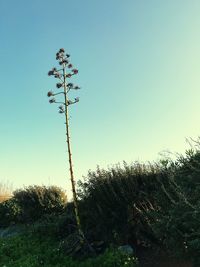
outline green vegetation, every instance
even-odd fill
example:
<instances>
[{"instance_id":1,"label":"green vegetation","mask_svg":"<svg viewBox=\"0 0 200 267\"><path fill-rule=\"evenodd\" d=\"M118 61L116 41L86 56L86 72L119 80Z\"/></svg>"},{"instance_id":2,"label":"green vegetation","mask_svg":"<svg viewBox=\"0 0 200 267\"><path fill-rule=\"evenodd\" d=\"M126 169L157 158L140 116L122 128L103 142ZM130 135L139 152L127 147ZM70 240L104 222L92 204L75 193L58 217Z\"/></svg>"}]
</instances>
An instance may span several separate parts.
<instances>
[{"instance_id":1,"label":"green vegetation","mask_svg":"<svg viewBox=\"0 0 200 267\"><path fill-rule=\"evenodd\" d=\"M21 223L29 223L35 221L48 214L58 214L64 211L67 203L67 198L65 192L59 188L55 186L51 186L47 187L43 186L30 186L26 188L14 191L12 198L0 204L0 218L2 218L0 221L0 227L4 227L8 226L12 224Z\"/></svg>"},{"instance_id":2,"label":"green vegetation","mask_svg":"<svg viewBox=\"0 0 200 267\"><path fill-rule=\"evenodd\" d=\"M133 247L135 256L143 249L164 252L172 257L183 258L192 262L194 267L200 265L199 251L200 247L200 202L199 198L200 192L200 150L187 150L185 156L180 156L175 160L166 159L154 164L142 164L137 162L129 165L124 162L123 166L117 165L107 170L102 169L98 167L96 171L90 171L83 181L79 181L78 189L80 217L88 243L96 253L86 250L82 250L75 244L77 240L77 232L76 221L73 207L73 203L66 204L66 198L62 190L55 187L48 188L35 186L14 192L13 198L0 204L0 223L1 227L17 224L25 225L25 230L16 236L0 238L0 257L2 266L35 266L96 266L136 266L135 258L122 253L116 248L128 244ZM99 248L97 244L101 244Z\"/></svg>"},{"instance_id":3,"label":"green vegetation","mask_svg":"<svg viewBox=\"0 0 200 267\"><path fill-rule=\"evenodd\" d=\"M120 267L125 266L132 267L136 267L136 260L131 256L126 255L112 248L106 250L103 254L96 257L86 259L82 260L75 260L65 254L60 247L60 243L55 239L44 236L40 237L29 233L29 236L28 234L15 237L2 239L0 241L0 252L1 266L10 267L38 267L42 266L49 267L90 267Z\"/></svg>"},{"instance_id":4,"label":"green vegetation","mask_svg":"<svg viewBox=\"0 0 200 267\"><path fill-rule=\"evenodd\" d=\"M14 198L22 210L21 219L22 221L31 222L40 218L44 215L46 214L50 214L54 213L55 214L59 213L63 211L67 203L67 198L65 192L58 187L54 186L44 187L46 186L29 186L29 187L22 190L18 190L13 193L14 197Z\"/></svg>"},{"instance_id":5,"label":"green vegetation","mask_svg":"<svg viewBox=\"0 0 200 267\"><path fill-rule=\"evenodd\" d=\"M14 198L12 198L10 199L5 201L0 204L0 219L1 217L0 223L0 227L6 227L13 224L18 223L16 222L20 221L21 209L20 207Z\"/></svg>"},{"instance_id":6,"label":"green vegetation","mask_svg":"<svg viewBox=\"0 0 200 267\"><path fill-rule=\"evenodd\" d=\"M107 243L124 244L130 244L134 247L156 247L172 256L191 260L195 266L200 266L200 260L199 252L200 246L200 231L199 227L200 219L200 150L187 150L185 156L180 156L174 161L167 159L162 160L158 163L154 164L141 164L137 162L129 166L124 162L124 167L116 166L107 170L97 168L96 172L90 172L83 182L79 182L79 195L81 202L82 220L86 227L85 231L89 233L92 239L103 238Z\"/></svg>"}]
</instances>

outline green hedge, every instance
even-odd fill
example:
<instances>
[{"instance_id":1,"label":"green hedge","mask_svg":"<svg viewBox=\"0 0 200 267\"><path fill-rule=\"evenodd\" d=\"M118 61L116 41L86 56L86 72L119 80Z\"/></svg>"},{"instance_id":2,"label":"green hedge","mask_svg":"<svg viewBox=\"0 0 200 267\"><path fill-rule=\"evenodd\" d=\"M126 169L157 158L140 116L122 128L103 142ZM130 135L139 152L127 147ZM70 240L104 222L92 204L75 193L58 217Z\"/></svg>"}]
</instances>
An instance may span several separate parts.
<instances>
[{"instance_id":1,"label":"green hedge","mask_svg":"<svg viewBox=\"0 0 200 267\"><path fill-rule=\"evenodd\" d=\"M48 186L50 187L42 186L38 186L30 186L26 188L14 191L12 198L0 204L0 227L4 227L14 223L27 223L35 221L41 218L45 215L50 214L57 214L63 212L66 207L67 202L67 198L65 192L60 188L56 186Z\"/></svg>"}]
</instances>

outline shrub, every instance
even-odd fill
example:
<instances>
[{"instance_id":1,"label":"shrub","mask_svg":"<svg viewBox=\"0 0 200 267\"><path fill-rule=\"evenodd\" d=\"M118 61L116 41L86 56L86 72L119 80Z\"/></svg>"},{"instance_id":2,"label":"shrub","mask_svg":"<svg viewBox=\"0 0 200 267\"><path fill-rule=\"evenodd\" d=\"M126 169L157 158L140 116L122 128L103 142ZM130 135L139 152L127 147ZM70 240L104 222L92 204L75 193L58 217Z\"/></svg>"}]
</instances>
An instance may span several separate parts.
<instances>
[{"instance_id":1,"label":"shrub","mask_svg":"<svg viewBox=\"0 0 200 267\"><path fill-rule=\"evenodd\" d=\"M83 182L79 181L79 196L81 200L80 207L82 217L82 221L87 231L91 232L92 239L103 239L109 242L117 241L119 244L131 242L136 244L138 239L150 239L156 241L149 225L149 220L146 219L146 210L159 210L159 204L157 200L158 189L160 185L158 178L161 172L158 166L140 164L137 162L129 166L124 161L124 166L123 168L118 165L108 170L97 168L96 172L89 172L87 177ZM163 173L163 179L166 177Z\"/></svg>"},{"instance_id":2,"label":"shrub","mask_svg":"<svg viewBox=\"0 0 200 267\"><path fill-rule=\"evenodd\" d=\"M50 187L42 186L38 186L34 185L36 186L30 186L24 189L21 189L14 192L14 198L19 204L22 210L22 220L25 222L31 222L40 218L44 215L47 214L55 213L59 213L63 211L66 205L67 201L66 195L63 190L56 186L48 186Z\"/></svg>"},{"instance_id":3,"label":"shrub","mask_svg":"<svg viewBox=\"0 0 200 267\"><path fill-rule=\"evenodd\" d=\"M38 236L50 236L59 240L64 238L70 234L77 230L76 222L75 220L75 216L68 213L68 212L65 211L61 214L57 214L55 217L55 214L49 214L44 216L40 219L33 223L32 222L32 227L30 228L30 232L35 235Z\"/></svg>"},{"instance_id":4,"label":"shrub","mask_svg":"<svg viewBox=\"0 0 200 267\"><path fill-rule=\"evenodd\" d=\"M14 224L19 221L20 215L21 217L21 212L22 212L21 208L16 200L17 199L12 198L8 200L7 200L2 203L0 203L0 227L6 227L12 224Z\"/></svg>"},{"instance_id":5,"label":"shrub","mask_svg":"<svg viewBox=\"0 0 200 267\"><path fill-rule=\"evenodd\" d=\"M156 218L157 218L156 222L153 226L155 235L163 240L163 244L167 250L171 252L174 256L182 258L189 259L193 261L195 265L193 266L199 266L200 262L199 250L200 248L200 231L199 227L200 215L200 205L198 204L194 209L189 206L186 203L180 202L174 205L169 209L166 210L165 214L161 215L162 214L156 214Z\"/></svg>"},{"instance_id":6,"label":"shrub","mask_svg":"<svg viewBox=\"0 0 200 267\"><path fill-rule=\"evenodd\" d=\"M191 149L187 151L185 156L180 156L177 160L177 164L179 168L178 167L175 175L176 179L176 180L180 185L185 195L189 200L190 202L194 204L199 200L200 188L200 150L197 150Z\"/></svg>"},{"instance_id":7,"label":"shrub","mask_svg":"<svg viewBox=\"0 0 200 267\"><path fill-rule=\"evenodd\" d=\"M151 246L156 243L160 248L168 251L175 256L188 258L193 260L195 266L199 266L200 262L199 252L200 242L200 233L199 229L200 213L200 204L199 200L200 188L200 151L188 151L184 157L182 156L175 161L167 160L162 160L158 164L150 165L144 165L136 163L130 166L124 165L124 169L118 166L108 170L97 168L96 172L89 172L87 177L83 182L79 182L79 192L82 220L86 229L91 235L93 239L103 239L109 242L125 243L129 243L133 245L141 244Z\"/></svg>"},{"instance_id":8,"label":"shrub","mask_svg":"<svg viewBox=\"0 0 200 267\"><path fill-rule=\"evenodd\" d=\"M200 150L187 150L185 156L179 156L176 161L174 170L169 173L168 178L169 185L167 191L168 199L170 199L170 205L163 206L159 212L154 212L153 216L155 219L152 225L155 235L163 241L163 245L176 256L188 258L193 262L193 266L200 266L200 260L199 252L200 246L200 231L199 227L200 217L200 203L199 199L200 189ZM168 190L171 186L171 192Z\"/></svg>"}]
</instances>

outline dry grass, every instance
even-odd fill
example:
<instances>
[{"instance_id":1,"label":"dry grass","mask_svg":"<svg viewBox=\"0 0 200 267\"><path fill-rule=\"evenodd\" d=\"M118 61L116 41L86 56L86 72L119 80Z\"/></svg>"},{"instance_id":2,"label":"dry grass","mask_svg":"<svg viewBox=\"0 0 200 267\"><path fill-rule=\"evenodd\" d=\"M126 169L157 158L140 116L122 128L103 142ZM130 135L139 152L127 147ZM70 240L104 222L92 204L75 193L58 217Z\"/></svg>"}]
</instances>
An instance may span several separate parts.
<instances>
[{"instance_id":1,"label":"dry grass","mask_svg":"<svg viewBox=\"0 0 200 267\"><path fill-rule=\"evenodd\" d=\"M12 193L13 189L11 188L13 188L11 184L8 182L1 182L0 180L0 203L6 200L7 200L12 197Z\"/></svg>"}]
</instances>

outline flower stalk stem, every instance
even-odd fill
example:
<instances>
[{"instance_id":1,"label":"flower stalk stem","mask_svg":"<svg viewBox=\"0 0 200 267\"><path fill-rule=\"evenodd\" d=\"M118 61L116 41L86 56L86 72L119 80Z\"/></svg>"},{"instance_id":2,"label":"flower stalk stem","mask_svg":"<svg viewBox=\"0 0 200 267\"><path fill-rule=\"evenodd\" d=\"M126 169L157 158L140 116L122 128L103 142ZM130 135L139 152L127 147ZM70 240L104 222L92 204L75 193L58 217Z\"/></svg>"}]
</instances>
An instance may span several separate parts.
<instances>
[{"instance_id":1,"label":"flower stalk stem","mask_svg":"<svg viewBox=\"0 0 200 267\"><path fill-rule=\"evenodd\" d=\"M73 170L72 157L70 141L69 124L68 102L67 93L66 74L65 70L65 67L63 64L63 68L64 86L64 93L65 107L66 133L66 139L68 151L68 156L69 164L70 176L72 189L73 197L74 208L75 212L75 216L81 243L84 243L84 235L81 226L79 211L78 206L78 202L76 190L75 186L75 182Z\"/></svg>"}]
</instances>

